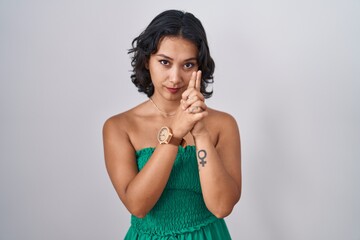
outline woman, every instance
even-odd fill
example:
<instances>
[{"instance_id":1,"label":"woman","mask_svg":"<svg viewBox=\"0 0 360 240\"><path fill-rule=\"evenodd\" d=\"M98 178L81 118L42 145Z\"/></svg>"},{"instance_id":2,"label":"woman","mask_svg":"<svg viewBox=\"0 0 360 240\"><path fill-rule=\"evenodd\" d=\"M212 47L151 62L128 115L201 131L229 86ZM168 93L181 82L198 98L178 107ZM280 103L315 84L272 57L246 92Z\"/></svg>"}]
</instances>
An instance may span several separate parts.
<instances>
[{"instance_id":1,"label":"woman","mask_svg":"<svg viewBox=\"0 0 360 240\"><path fill-rule=\"evenodd\" d=\"M234 206L239 200L241 193L240 138L236 121L230 115L207 107L204 100L213 94L207 90L207 86L213 80L214 63L210 55L205 32L201 23L194 15L175 10L170 10L159 14L139 36L134 39L131 50L133 71L132 80L139 91L146 94L150 99L127 111L110 118L104 123L103 134L106 167L112 182L122 202L132 215L130 228L124 239L231 239L223 218L230 214Z\"/></svg>"}]
</instances>

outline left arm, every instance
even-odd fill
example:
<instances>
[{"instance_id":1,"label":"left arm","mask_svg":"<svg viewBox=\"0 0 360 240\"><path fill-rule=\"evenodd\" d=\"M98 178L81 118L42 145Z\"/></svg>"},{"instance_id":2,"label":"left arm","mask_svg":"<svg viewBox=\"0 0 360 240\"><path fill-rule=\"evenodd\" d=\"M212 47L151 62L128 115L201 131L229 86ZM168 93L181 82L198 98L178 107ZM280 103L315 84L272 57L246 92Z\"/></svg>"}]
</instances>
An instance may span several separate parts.
<instances>
[{"instance_id":1,"label":"left arm","mask_svg":"<svg viewBox=\"0 0 360 240\"><path fill-rule=\"evenodd\" d=\"M227 114L214 111L212 118L216 118L216 121L205 121L207 117L198 121L191 130L195 142L201 186L204 200L207 207L216 217L223 218L229 215L235 205L239 201L241 194L241 153L239 129L234 118ZM182 109L190 114L201 114L208 112L204 103L204 98L200 92L201 76L201 71L197 71L195 82L190 81L188 89L182 94ZM212 131L210 135L209 128L213 131L216 127L217 139L216 144L210 137L215 137Z\"/></svg>"},{"instance_id":2,"label":"left arm","mask_svg":"<svg viewBox=\"0 0 360 240\"><path fill-rule=\"evenodd\" d=\"M234 118L226 114L222 114L218 122L221 122L221 125L218 140L216 146L214 146L211 140L210 135L203 122L199 122L196 124L203 125L198 133L193 132L196 148L200 179L202 191L205 203L208 209L218 218L223 218L229 215L235 205L239 201L241 194L241 160L240 139L238 127Z\"/></svg>"}]
</instances>

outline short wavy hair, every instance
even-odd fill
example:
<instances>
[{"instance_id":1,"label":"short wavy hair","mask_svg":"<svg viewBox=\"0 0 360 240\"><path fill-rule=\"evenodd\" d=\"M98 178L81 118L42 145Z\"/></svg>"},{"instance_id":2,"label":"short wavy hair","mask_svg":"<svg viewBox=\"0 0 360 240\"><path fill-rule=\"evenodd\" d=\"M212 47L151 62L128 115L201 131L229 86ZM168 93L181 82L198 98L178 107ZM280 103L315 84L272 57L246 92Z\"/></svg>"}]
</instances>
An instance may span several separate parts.
<instances>
[{"instance_id":1,"label":"short wavy hair","mask_svg":"<svg viewBox=\"0 0 360 240\"><path fill-rule=\"evenodd\" d=\"M131 79L134 84L138 89L138 91L147 94L148 98L152 96L154 92L154 88L149 71L146 67L151 55L157 52L159 41L166 36L179 36L192 42L198 47L198 54L197 59L199 68L202 72L201 91L205 98L211 97L213 93L213 90L207 90L208 86L214 82L213 77L215 66L214 61L210 55L210 52L205 31L200 20L190 13L177 10L168 10L161 13L155 17L143 32L132 41L132 48L128 50L128 54L134 54L131 58L131 66L133 67Z\"/></svg>"}]
</instances>

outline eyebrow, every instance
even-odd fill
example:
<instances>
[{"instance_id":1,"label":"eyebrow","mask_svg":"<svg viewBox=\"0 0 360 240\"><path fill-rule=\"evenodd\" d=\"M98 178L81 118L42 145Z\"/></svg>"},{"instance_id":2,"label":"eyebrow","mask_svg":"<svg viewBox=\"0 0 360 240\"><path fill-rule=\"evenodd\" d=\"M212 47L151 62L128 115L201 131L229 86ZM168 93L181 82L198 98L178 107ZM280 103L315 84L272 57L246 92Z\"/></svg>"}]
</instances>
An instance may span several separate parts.
<instances>
[{"instance_id":1,"label":"eyebrow","mask_svg":"<svg viewBox=\"0 0 360 240\"><path fill-rule=\"evenodd\" d=\"M163 54L156 54L156 56L162 57L170 60L174 60L174 59L170 57ZM184 62L188 61L192 61L193 60L197 61L197 58L195 57L191 57L193 58L185 59Z\"/></svg>"}]
</instances>

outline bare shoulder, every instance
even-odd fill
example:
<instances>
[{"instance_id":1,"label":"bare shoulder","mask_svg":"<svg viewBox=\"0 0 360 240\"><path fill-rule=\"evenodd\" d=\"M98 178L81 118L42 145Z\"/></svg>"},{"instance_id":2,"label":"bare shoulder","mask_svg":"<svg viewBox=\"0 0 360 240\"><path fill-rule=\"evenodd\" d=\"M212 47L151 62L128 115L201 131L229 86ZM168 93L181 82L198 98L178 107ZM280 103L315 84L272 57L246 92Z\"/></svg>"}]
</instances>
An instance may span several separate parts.
<instances>
[{"instance_id":1,"label":"bare shoulder","mask_svg":"<svg viewBox=\"0 0 360 240\"><path fill-rule=\"evenodd\" d=\"M115 132L119 133L122 132L126 132L126 130L131 124L131 120L130 122L131 116L131 112L130 114L128 110L127 112L120 113L116 115L112 116L106 120L103 127L103 131L104 133L111 132Z\"/></svg>"},{"instance_id":2,"label":"bare shoulder","mask_svg":"<svg viewBox=\"0 0 360 240\"><path fill-rule=\"evenodd\" d=\"M212 140L214 144L217 148L229 147L228 141L239 142L239 129L236 121L234 117L228 113L209 108L208 109L209 114L206 120L207 128L210 133Z\"/></svg>"},{"instance_id":3,"label":"bare shoulder","mask_svg":"<svg viewBox=\"0 0 360 240\"><path fill-rule=\"evenodd\" d=\"M104 137L107 136L109 137L113 135L118 136L124 138L124 137L128 138L131 133L131 131L135 128L136 128L137 123L137 119L141 119L141 110L143 106L144 103L141 104L131 109L121 113L112 116L106 120L103 127L103 131Z\"/></svg>"},{"instance_id":4,"label":"bare shoulder","mask_svg":"<svg viewBox=\"0 0 360 240\"><path fill-rule=\"evenodd\" d=\"M236 120L231 114L217 110L209 108L208 109L209 114L208 117L208 124L212 126L213 128L220 129L229 127L230 128L237 127L237 123Z\"/></svg>"}]
</instances>

